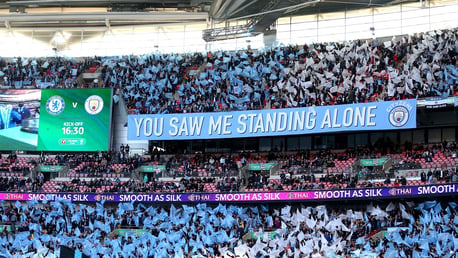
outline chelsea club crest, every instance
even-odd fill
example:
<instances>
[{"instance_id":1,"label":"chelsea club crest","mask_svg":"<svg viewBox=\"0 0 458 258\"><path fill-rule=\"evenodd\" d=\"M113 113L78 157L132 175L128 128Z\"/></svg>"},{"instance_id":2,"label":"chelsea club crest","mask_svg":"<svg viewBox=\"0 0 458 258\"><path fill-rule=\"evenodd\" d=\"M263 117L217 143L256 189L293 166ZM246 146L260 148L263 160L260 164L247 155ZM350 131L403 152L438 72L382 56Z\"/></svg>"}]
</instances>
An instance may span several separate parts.
<instances>
[{"instance_id":1,"label":"chelsea club crest","mask_svg":"<svg viewBox=\"0 0 458 258\"><path fill-rule=\"evenodd\" d=\"M46 103L46 109L49 114L53 115L57 115L63 112L65 108L65 102L63 98L59 96L56 95L49 98Z\"/></svg>"}]
</instances>

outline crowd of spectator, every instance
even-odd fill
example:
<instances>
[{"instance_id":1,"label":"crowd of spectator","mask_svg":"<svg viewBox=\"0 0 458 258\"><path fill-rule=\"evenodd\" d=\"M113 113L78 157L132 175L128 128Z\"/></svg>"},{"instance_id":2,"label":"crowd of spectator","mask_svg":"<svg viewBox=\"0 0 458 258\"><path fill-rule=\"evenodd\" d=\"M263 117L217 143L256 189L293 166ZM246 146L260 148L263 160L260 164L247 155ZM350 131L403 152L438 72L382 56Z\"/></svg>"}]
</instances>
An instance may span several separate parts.
<instances>
[{"instance_id":1,"label":"crowd of spectator","mask_svg":"<svg viewBox=\"0 0 458 258\"><path fill-rule=\"evenodd\" d=\"M66 200L1 203L0 212L0 254L9 257L57 257L62 244L94 257L305 257L357 257L361 256L408 257L454 257L458 255L457 206L455 202L391 203L382 207L369 205L353 209L331 206L273 205L269 207L258 205L237 206L220 204L216 207L204 204L156 207L150 204L122 203L109 207L102 202L95 205L73 203ZM0 61L0 75L4 85L19 88L78 87L76 77L90 68L100 68L103 86L116 89L132 112L147 114L204 112L316 106L431 97L457 96L458 71L457 67L458 29L450 29L403 37L400 41L357 41L341 43L321 43L299 46L280 46L262 51L220 51L204 54L153 54L138 56L85 58L79 61L58 57L42 59L19 58ZM154 177L142 181L100 178L88 180L77 179L56 185L59 192L94 192L102 188L106 193L151 192L203 192L206 184L214 184L221 193L239 191L245 182L232 176L238 173L237 161L243 166L257 157L201 154L191 157L184 155L172 157L165 162L167 175L184 177L176 182L161 181ZM382 142L375 146L359 148L338 155L328 150L290 155L269 153L265 160L283 160L282 167L286 173L280 175L280 182L273 184L263 172L251 172L247 179L247 188L267 188L271 190L293 190L324 189L327 183L349 188L377 186L370 181L358 182L357 178L346 173L326 174L319 178L305 173L294 176L289 173L294 166L304 169L334 167L336 161L379 152L386 154L397 147L385 148ZM51 158L43 153L38 163L48 165L67 164L78 173L99 177L105 173L113 173L111 164L125 164L129 173L144 162L139 155L131 155L127 145L118 152L98 152L94 154L64 154ZM444 143L424 149L406 148L404 160L394 166L418 170L416 159L431 163L438 152L456 159L456 144ZM15 192L40 192L44 181L39 172L36 180L20 177L0 177L0 191ZM421 181L432 184L456 175L456 170L436 168L420 174ZM112 230L126 228L146 230L141 236L132 235L112 236ZM4 159L6 172L18 168L9 166L15 157ZM395 179L398 184L407 185L407 179L401 176ZM258 239L244 239L246 233L252 233ZM381 241L371 236L384 231ZM155 162L162 160L157 151ZM196 177L203 170L205 177ZM392 183L389 177L383 184Z\"/></svg>"},{"instance_id":2,"label":"crowd of spectator","mask_svg":"<svg viewBox=\"0 0 458 258\"><path fill-rule=\"evenodd\" d=\"M0 254L9 257L59 257L61 246L66 246L93 257L274 257L456 257L458 249L457 215L456 202L447 202L429 201L420 203L408 202L380 202L376 205L370 204L354 204L347 207L332 204L312 206L278 204L266 206L257 204L251 204L243 206L222 204L211 206L204 203L193 205L178 205L156 206L146 203L120 203L114 206L102 202L95 204L78 204L62 199L52 201L38 201L2 203L0 210L0 224L4 226L0 236ZM124 229L131 234L121 234L115 233L117 229ZM141 234L136 234L134 230L143 230Z\"/></svg>"},{"instance_id":3,"label":"crowd of spectator","mask_svg":"<svg viewBox=\"0 0 458 258\"><path fill-rule=\"evenodd\" d=\"M34 181L29 178L21 177L0 177L0 191L3 192L21 192L26 191L33 192L37 192L41 189L38 181Z\"/></svg>"},{"instance_id":4,"label":"crowd of spectator","mask_svg":"<svg viewBox=\"0 0 458 258\"><path fill-rule=\"evenodd\" d=\"M142 157L138 154L132 155L125 155L125 151L97 151L99 152L77 153L73 153L57 154L52 158L46 153L41 153L39 162L44 165L53 165L70 164L70 167L73 168L80 164L84 162L88 162L89 163L94 162L108 166L112 164L131 164L135 168L139 166L143 161Z\"/></svg>"},{"instance_id":5,"label":"crowd of spectator","mask_svg":"<svg viewBox=\"0 0 458 258\"><path fill-rule=\"evenodd\" d=\"M296 191L319 190L338 189L371 188L376 187L399 186L406 186L408 181L412 180L416 185L427 184L435 184L449 182L458 182L438 177L429 172L429 180L416 180L408 179L404 176L398 176L395 178L386 177L386 180L370 180L360 179L342 174L330 174L322 175L317 181L313 175L303 175L291 177L291 174L281 174L279 180L275 179L270 179L266 176L259 176L260 173L256 173L248 178L248 183L249 182L245 190L254 189L257 191L281 191L285 190Z\"/></svg>"},{"instance_id":6,"label":"crowd of spectator","mask_svg":"<svg viewBox=\"0 0 458 258\"><path fill-rule=\"evenodd\" d=\"M0 154L0 171L22 171L22 168L16 168L14 165L18 160L17 154L13 153L11 153L5 157L2 156L2 154Z\"/></svg>"},{"instance_id":7,"label":"crowd of spectator","mask_svg":"<svg viewBox=\"0 0 458 258\"><path fill-rule=\"evenodd\" d=\"M234 176L238 175L238 169L237 162L241 158L237 155L220 153L206 154L197 153L191 155L185 154L163 155L158 159L156 155L152 155L151 159L153 163L164 164L166 169L164 175L168 177L182 177L186 176L191 177L203 176L216 177Z\"/></svg>"},{"instance_id":8,"label":"crowd of spectator","mask_svg":"<svg viewBox=\"0 0 458 258\"><path fill-rule=\"evenodd\" d=\"M78 87L76 79L80 73L86 71L92 66L98 65L100 62L97 57L93 58L84 58L80 60L72 59L61 57L35 58L29 58L19 57L12 59L0 59L0 76L3 85L18 89L27 87L40 88L65 88Z\"/></svg>"},{"instance_id":9,"label":"crowd of spectator","mask_svg":"<svg viewBox=\"0 0 458 258\"><path fill-rule=\"evenodd\" d=\"M80 73L95 68L101 72L102 81L100 85L117 89L118 94L124 98L129 109L136 113L161 113L202 112L331 105L414 98L455 96L457 88L458 74L456 59L457 39L457 29L450 29L406 36L398 41L353 41L342 43L320 43L290 46L281 45L272 49L255 51L247 50L234 52L219 51L203 54L165 54L157 53L140 56L82 58L82 62L63 58L33 59L19 58L0 62L4 85L19 87L30 84L39 87L62 87L75 86L74 78Z\"/></svg>"},{"instance_id":10,"label":"crowd of spectator","mask_svg":"<svg viewBox=\"0 0 458 258\"><path fill-rule=\"evenodd\" d=\"M139 154L131 155L126 155L124 151L109 151L99 152L101 151L93 153L74 153L58 154L51 158L48 154L42 153L40 156L39 163L43 165L62 165L66 166L68 165L73 174L83 174L87 177L101 177L107 174L121 174L125 177L130 177L131 173L143 163L143 159Z\"/></svg>"},{"instance_id":11,"label":"crowd of spectator","mask_svg":"<svg viewBox=\"0 0 458 258\"><path fill-rule=\"evenodd\" d=\"M455 95L458 73L456 66L457 30L453 29L420 34L403 38L399 41L379 42L375 40L370 42L358 41L342 43L325 43L297 46L280 46L263 52L245 51L237 52L219 51L203 56L177 55L153 54L139 57L107 58L103 60L106 87L120 88L129 108L138 113L153 113L202 112L329 105L413 98L444 97ZM189 70L195 66L199 69Z\"/></svg>"},{"instance_id":12,"label":"crowd of spectator","mask_svg":"<svg viewBox=\"0 0 458 258\"><path fill-rule=\"evenodd\" d=\"M390 153L394 163L389 170L362 167L359 171L352 171L348 164L354 164L355 157L381 158L382 154L369 147L359 147L338 152L329 149L313 151L252 153L248 152L227 154L223 153L169 154L154 155L150 158L137 155L126 155L121 159L118 152L107 152L49 155L43 153L38 159L30 158L33 162L35 159L38 165L68 165L75 174L68 174L70 179L53 182L44 180L44 173L38 172L35 178L3 175L3 191L38 192L49 190L60 192L95 192L99 193L146 192L222 192L255 191L308 190L365 187L376 187L412 184L432 184L458 181L458 177L453 157L449 156L448 166L425 169L415 160L429 157L434 161L440 157L444 158L448 153L456 151L456 144L444 142L428 146L416 145L396 154ZM260 164L272 163L278 165L278 171L271 176L268 170L250 170L248 164ZM124 173L110 169L112 164L124 164L129 173ZM142 172L141 165L155 166L159 173ZM5 160L16 160L17 156L10 154ZM396 178L395 173L404 170L414 172L402 173ZM25 186L19 181L28 181ZM136 175L131 173L137 167ZM337 166L334 170L325 170ZM123 175L118 178L113 175ZM165 169L159 168L163 165Z\"/></svg>"},{"instance_id":13,"label":"crowd of spectator","mask_svg":"<svg viewBox=\"0 0 458 258\"><path fill-rule=\"evenodd\" d=\"M55 191L64 193L67 192L75 193L79 192L94 193L149 193L153 192L170 193L199 192L206 192L210 191L204 187L207 184L211 184L215 186L214 189L220 192L239 192L243 184L243 179L232 177L219 178L209 177L184 177L177 181L168 181L158 180L153 177L147 180L141 181L131 179L126 181L122 181L118 178L116 179L96 178L87 180L83 179L74 179L70 181L60 181L55 184ZM16 188L17 191L21 189Z\"/></svg>"}]
</instances>

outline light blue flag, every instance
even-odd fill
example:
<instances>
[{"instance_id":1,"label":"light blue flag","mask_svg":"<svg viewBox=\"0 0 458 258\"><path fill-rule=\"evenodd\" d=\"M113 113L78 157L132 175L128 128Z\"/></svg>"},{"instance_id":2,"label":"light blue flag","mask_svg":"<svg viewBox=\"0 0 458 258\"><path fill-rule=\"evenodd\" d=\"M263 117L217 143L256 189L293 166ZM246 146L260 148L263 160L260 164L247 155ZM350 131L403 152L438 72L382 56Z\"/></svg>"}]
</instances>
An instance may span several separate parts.
<instances>
[{"instance_id":1,"label":"light blue flag","mask_svg":"<svg viewBox=\"0 0 458 258\"><path fill-rule=\"evenodd\" d=\"M411 213L409 216L409 221L411 225L415 224L415 219L413 215Z\"/></svg>"},{"instance_id":2,"label":"light blue flag","mask_svg":"<svg viewBox=\"0 0 458 258\"><path fill-rule=\"evenodd\" d=\"M158 235L158 239L161 240L166 239L167 238L167 234L163 231L160 231Z\"/></svg>"},{"instance_id":3,"label":"light blue flag","mask_svg":"<svg viewBox=\"0 0 458 258\"><path fill-rule=\"evenodd\" d=\"M35 249L39 249L44 247L43 246L40 240L35 238L36 239L32 240L32 244Z\"/></svg>"},{"instance_id":4,"label":"light blue flag","mask_svg":"<svg viewBox=\"0 0 458 258\"><path fill-rule=\"evenodd\" d=\"M64 222L65 224L65 220L61 217L60 216L56 223L56 231L59 233L61 230L61 226Z\"/></svg>"},{"instance_id":5,"label":"light blue flag","mask_svg":"<svg viewBox=\"0 0 458 258\"><path fill-rule=\"evenodd\" d=\"M103 205L103 203L96 203L96 208L97 216L99 216L104 217L105 213L105 209Z\"/></svg>"},{"instance_id":6,"label":"light blue flag","mask_svg":"<svg viewBox=\"0 0 458 258\"><path fill-rule=\"evenodd\" d=\"M106 224L105 224L100 221L95 221L94 223L94 227L99 229L107 233L111 232L110 231L110 228L106 228Z\"/></svg>"},{"instance_id":7,"label":"light blue flag","mask_svg":"<svg viewBox=\"0 0 458 258\"><path fill-rule=\"evenodd\" d=\"M229 238L225 230L222 230L216 233L216 238L217 242L222 244L223 243L227 243L229 240Z\"/></svg>"},{"instance_id":8,"label":"light blue flag","mask_svg":"<svg viewBox=\"0 0 458 258\"><path fill-rule=\"evenodd\" d=\"M71 220L71 222L78 222L78 224L81 220L81 216L80 212L75 212L77 213L73 213Z\"/></svg>"},{"instance_id":9,"label":"light blue flag","mask_svg":"<svg viewBox=\"0 0 458 258\"><path fill-rule=\"evenodd\" d=\"M404 249L401 249L399 253L400 257L406 258L407 257L404 251Z\"/></svg>"},{"instance_id":10,"label":"light blue flag","mask_svg":"<svg viewBox=\"0 0 458 258\"><path fill-rule=\"evenodd\" d=\"M177 216L177 210L173 204L172 204L170 208L170 217L174 217Z\"/></svg>"},{"instance_id":11,"label":"light blue flag","mask_svg":"<svg viewBox=\"0 0 458 258\"><path fill-rule=\"evenodd\" d=\"M118 216L122 216L125 212L125 210L123 204L124 203L119 203L118 208L116 212L118 215Z\"/></svg>"},{"instance_id":12,"label":"light blue flag","mask_svg":"<svg viewBox=\"0 0 458 258\"><path fill-rule=\"evenodd\" d=\"M81 233L79 229L79 227L76 227L75 231L75 235L76 237L80 237Z\"/></svg>"},{"instance_id":13,"label":"light blue flag","mask_svg":"<svg viewBox=\"0 0 458 258\"><path fill-rule=\"evenodd\" d=\"M87 206L86 209L87 213L90 214L94 213L95 209L91 206Z\"/></svg>"},{"instance_id":14,"label":"light blue flag","mask_svg":"<svg viewBox=\"0 0 458 258\"><path fill-rule=\"evenodd\" d=\"M365 243L365 241L364 237L359 237L358 239L357 237L355 244L357 245L361 245Z\"/></svg>"},{"instance_id":15,"label":"light blue flag","mask_svg":"<svg viewBox=\"0 0 458 258\"><path fill-rule=\"evenodd\" d=\"M199 249L203 249L204 248L203 243L199 240L197 241L191 240L189 244L190 247L192 247L191 251L191 255L192 254L196 253Z\"/></svg>"},{"instance_id":16,"label":"light blue flag","mask_svg":"<svg viewBox=\"0 0 458 258\"><path fill-rule=\"evenodd\" d=\"M35 223L31 223L30 225L29 223L29 230L32 230L36 232L41 232L41 226L39 224Z\"/></svg>"},{"instance_id":17,"label":"light blue flag","mask_svg":"<svg viewBox=\"0 0 458 258\"><path fill-rule=\"evenodd\" d=\"M160 250L156 253L157 257L162 258L169 258L169 256L167 252L167 249L165 248L160 248L162 249L158 249Z\"/></svg>"},{"instance_id":18,"label":"light blue flag","mask_svg":"<svg viewBox=\"0 0 458 258\"><path fill-rule=\"evenodd\" d=\"M219 204L214 210L215 213L219 212L225 215L227 211L227 210L226 206L220 203Z\"/></svg>"},{"instance_id":19,"label":"light blue flag","mask_svg":"<svg viewBox=\"0 0 458 258\"><path fill-rule=\"evenodd\" d=\"M51 236L47 234L42 235L40 236L40 240L46 243L46 242L50 242L51 240Z\"/></svg>"},{"instance_id":20,"label":"light blue flag","mask_svg":"<svg viewBox=\"0 0 458 258\"><path fill-rule=\"evenodd\" d=\"M57 210L61 210L62 209L62 205L60 201L61 200L55 200L57 201L52 201L51 204L52 207Z\"/></svg>"},{"instance_id":21,"label":"light blue flag","mask_svg":"<svg viewBox=\"0 0 458 258\"><path fill-rule=\"evenodd\" d=\"M371 249L371 245L369 241L367 241L363 248L363 250L370 250Z\"/></svg>"},{"instance_id":22,"label":"light blue flag","mask_svg":"<svg viewBox=\"0 0 458 258\"><path fill-rule=\"evenodd\" d=\"M4 249L6 250L2 250L1 253L3 255L6 257L13 257L13 256L8 249Z\"/></svg>"},{"instance_id":23,"label":"light blue flag","mask_svg":"<svg viewBox=\"0 0 458 258\"><path fill-rule=\"evenodd\" d=\"M241 104L251 101L250 95L249 93L247 94L241 98L239 98L236 102L236 103Z\"/></svg>"},{"instance_id":24,"label":"light blue flag","mask_svg":"<svg viewBox=\"0 0 458 258\"><path fill-rule=\"evenodd\" d=\"M21 206L22 206L20 202L18 201L15 202L15 207L19 210L21 210Z\"/></svg>"},{"instance_id":25,"label":"light blue flag","mask_svg":"<svg viewBox=\"0 0 458 258\"><path fill-rule=\"evenodd\" d=\"M335 252L333 251L335 250L329 249L328 248L325 254L326 257L329 258L338 258L341 256L337 256Z\"/></svg>"},{"instance_id":26,"label":"light blue flag","mask_svg":"<svg viewBox=\"0 0 458 258\"><path fill-rule=\"evenodd\" d=\"M28 249L28 246L32 245L32 241L27 239L28 238L20 238L16 237L13 242L13 246L12 247L17 250L22 250L23 247L27 247Z\"/></svg>"},{"instance_id":27,"label":"light blue flag","mask_svg":"<svg viewBox=\"0 0 458 258\"><path fill-rule=\"evenodd\" d=\"M423 214L424 215L419 217L420 221L420 222L422 225L426 225L426 224L431 222L431 218L429 213L428 212L424 212Z\"/></svg>"},{"instance_id":28,"label":"light blue flag","mask_svg":"<svg viewBox=\"0 0 458 258\"><path fill-rule=\"evenodd\" d=\"M439 223L441 223L443 218L440 213L433 213L432 218L432 222Z\"/></svg>"},{"instance_id":29,"label":"light blue flag","mask_svg":"<svg viewBox=\"0 0 458 258\"><path fill-rule=\"evenodd\" d=\"M224 220L221 221L221 226L225 228L231 228L235 220L231 215L227 215L224 219Z\"/></svg>"},{"instance_id":30,"label":"light blue flag","mask_svg":"<svg viewBox=\"0 0 458 258\"><path fill-rule=\"evenodd\" d=\"M214 241L212 236L210 233L209 235L201 233L201 238L204 244L210 246L214 244Z\"/></svg>"},{"instance_id":31,"label":"light blue flag","mask_svg":"<svg viewBox=\"0 0 458 258\"><path fill-rule=\"evenodd\" d=\"M65 220L67 228L67 232L70 232L72 228L72 225L69 220L68 217L65 217Z\"/></svg>"},{"instance_id":32,"label":"light blue flag","mask_svg":"<svg viewBox=\"0 0 458 258\"><path fill-rule=\"evenodd\" d=\"M437 205L437 201L433 200L435 201L428 201L424 202L424 208L426 209L430 209L436 206Z\"/></svg>"},{"instance_id":33,"label":"light blue flag","mask_svg":"<svg viewBox=\"0 0 458 258\"><path fill-rule=\"evenodd\" d=\"M408 236L410 235L406 235L404 239L404 241L406 244L406 245L410 247L412 245L416 242L416 238L415 240L413 236L412 238L410 237Z\"/></svg>"},{"instance_id":34,"label":"light blue flag","mask_svg":"<svg viewBox=\"0 0 458 258\"><path fill-rule=\"evenodd\" d=\"M104 229L103 229L107 234L111 233L111 231L110 222L108 221L106 221L104 225Z\"/></svg>"},{"instance_id":35,"label":"light blue flag","mask_svg":"<svg viewBox=\"0 0 458 258\"><path fill-rule=\"evenodd\" d=\"M133 217L134 223L136 227L139 227L139 216L138 212L135 216L134 214Z\"/></svg>"},{"instance_id":36,"label":"light blue flag","mask_svg":"<svg viewBox=\"0 0 458 258\"><path fill-rule=\"evenodd\" d=\"M158 227L159 229L166 230L172 227L171 223L169 222L162 222Z\"/></svg>"},{"instance_id":37,"label":"light blue flag","mask_svg":"<svg viewBox=\"0 0 458 258\"><path fill-rule=\"evenodd\" d=\"M453 254L449 253L447 253L442 257L445 258L452 258L451 254L452 255Z\"/></svg>"},{"instance_id":38,"label":"light blue flag","mask_svg":"<svg viewBox=\"0 0 458 258\"><path fill-rule=\"evenodd\" d=\"M455 253L458 249L458 236L456 239L453 235L452 237L453 239L453 246L454 246L453 250Z\"/></svg>"},{"instance_id":39,"label":"light blue flag","mask_svg":"<svg viewBox=\"0 0 458 258\"><path fill-rule=\"evenodd\" d=\"M412 250L412 258L421 258L420 254L415 250Z\"/></svg>"},{"instance_id":40,"label":"light blue flag","mask_svg":"<svg viewBox=\"0 0 458 258\"><path fill-rule=\"evenodd\" d=\"M379 253L380 251L384 249L383 241L381 240L380 240L378 245L375 249L375 251Z\"/></svg>"},{"instance_id":41,"label":"light blue flag","mask_svg":"<svg viewBox=\"0 0 458 258\"><path fill-rule=\"evenodd\" d=\"M420 240L419 248L423 250L427 250L429 253L429 243L427 239L424 239Z\"/></svg>"},{"instance_id":42,"label":"light blue flag","mask_svg":"<svg viewBox=\"0 0 458 258\"><path fill-rule=\"evenodd\" d=\"M392 248L391 248L387 250L386 249L384 256L384 258L396 258L398 257L398 253L396 249Z\"/></svg>"},{"instance_id":43,"label":"light blue flag","mask_svg":"<svg viewBox=\"0 0 458 258\"><path fill-rule=\"evenodd\" d=\"M440 203L436 203L438 204L434 207L434 212L438 214L439 213L442 211L442 207Z\"/></svg>"},{"instance_id":44,"label":"light blue flag","mask_svg":"<svg viewBox=\"0 0 458 258\"><path fill-rule=\"evenodd\" d=\"M448 218L450 214L451 216L451 212L450 207L447 206L445 210L446 212L445 216L446 215L448 215ZM446 221L445 218L444 221Z\"/></svg>"},{"instance_id":45,"label":"light blue flag","mask_svg":"<svg viewBox=\"0 0 458 258\"><path fill-rule=\"evenodd\" d=\"M206 210L207 208L207 204L205 203L200 203L196 205L197 210Z\"/></svg>"},{"instance_id":46,"label":"light blue flag","mask_svg":"<svg viewBox=\"0 0 458 258\"><path fill-rule=\"evenodd\" d=\"M432 229L431 229L429 233L428 238L429 243L433 243L437 241L438 241L438 232L436 230Z\"/></svg>"},{"instance_id":47,"label":"light blue flag","mask_svg":"<svg viewBox=\"0 0 458 258\"><path fill-rule=\"evenodd\" d=\"M153 221L152 221L150 216L147 216L143 221L143 228L146 229L150 229L155 227Z\"/></svg>"},{"instance_id":48,"label":"light blue flag","mask_svg":"<svg viewBox=\"0 0 458 258\"><path fill-rule=\"evenodd\" d=\"M124 207L126 211L130 211L134 210L134 201L130 201L132 202L124 203Z\"/></svg>"},{"instance_id":49,"label":"light blue flag","mask_svg":"<svg viewBox=\"0 0 458 258\"><path fill-rule=\"evenodd\" d=\"M256 101L260 101L261 95L260 93L256 92L254 94L253 100Z\"/></svg>"},{"instance_id":50,"label":"light blue flag","mask_svg":"<svg viewBox=\"0 0 458 258\"><path fill-rule=\"evenodd\" d=\"M419 203L415 209L418 210L423 210L425 205L424 203L420 203L420 205Z\"/></svg>"},{"instance_id":51,"label":"light blue flag","mask_svg":"<svg viewBox=\"0 0 458 258\"><path fill-rule=\"evenodd\" d=\"M63 199L63 202L70 210L72 214L74 211L74 207L75 209L76 204L72 203L71 200L67 199Z\"/></svg>"},{"instance_id":52,"label":"light blue flag","mask_svg":"<svg viewBox=\"0 0 458 258\"><path fill-rule=\"evenodd\" d=\"M263 66L262 69L262 73L265 74L270 74L272 72L271 67L267 66Z\"/></svg>"},{"instance_id":53,"label":"light blue flag","mask_svg":"<svg viewBox=\"0 0 458 258\"><path fill-rule=\"evenodd\" d=\"M443 254L443 251L441 246L440 245L440 241L436 241L436 252L439 256L440 258Z\"/></svg>"},{"instance_id":54,"label":"light blue flag","mask_svg":"<svg viewBox=\"0 0 458 258\"><path fill-rule=\"evenodd\" d=\"M255 214L259 214L259 212L258 207L250 207L251 211Z\"/></svg>"},{"instance_id":55,"label":"light blue flag","mask_svg":"<svg viewBox=\"0 0 458 258\"><path fill-rule=\"evenodd\" d=\"M449 242L449 239L451 242L452 238L452 235L449 233L441 233L439 234L438 235L438 241L442 241L442 242L445 247L445 243Z\"/></svg>"}]
</instances>

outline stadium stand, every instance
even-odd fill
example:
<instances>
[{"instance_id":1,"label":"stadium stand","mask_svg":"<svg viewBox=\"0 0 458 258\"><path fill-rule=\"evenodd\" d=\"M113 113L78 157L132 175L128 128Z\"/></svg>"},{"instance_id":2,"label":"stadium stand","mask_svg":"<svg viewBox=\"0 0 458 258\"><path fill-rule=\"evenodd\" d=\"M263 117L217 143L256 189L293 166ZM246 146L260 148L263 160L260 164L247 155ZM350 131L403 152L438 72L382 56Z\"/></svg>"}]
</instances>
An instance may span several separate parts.
<instances>
[{"instance_id":1,"label":"stadium stand","mask_svg":"<svg viewBox=\"0 0 458 258\"><path fill-rule=\"evenodd\" d=\"M26 58L16 58L9 60L2 59L0 62L2 77L2 84L16 89L23 88L47 88L62 87L67 88L76 87L77 83L76 79L81 72L90 72L95 66L97 60L92 58L86 58L82 61L78 61L74 59L70 59L62 57L54 57L52 58L41 58L30 60Z\"/></svg>"},{"instance_id":2,"label":"stadium stand","mask_svg":"<svg viewBox=\"0 0 458 258\"><path fill-rule=\"evenodd\" d=\"M3 225L1 248L3 255L12 256L31 257L37 254L56 258L61 245L74 248L91 257L123 256L142 257L185 257L189 256L202 257L287 257L291 256L328 257L354 257L382 255L392 257L454 257L458 248L456 238L457 213L456 203L431 201L418 203L410 202L387 203L382 206L369 204L363 207L343 207L323 205L304 206L283 204L269 207L256 205L244 206L219 204L213 207L202 203L195 206L184 205L177 207L155 207L141 204L123 203L113 206L102 203L95 205L77 204L63 200L49 202L45 201L41 204L37 202L2 204L0 211L1 224Z\"/></svg>"},{"instance_id":3,"label":"stadium stand","mask_svg":"<svg viewBox=\"0 0 458 258\"><path fill-rule=\"evenodd\" d=\"M16 88L28 86L42 87L35 82L45 83L47 87L74 87L74 81L66 82L83 72L90 72L97 68L101 71L103 83L94 85L118 89L132 113L142 114L222 111L331 105L402 99L451 96L455 95L458 76L456 65L457 29L452 29L418 34L385 44L376 40L341 43L326 43L297 46L280 46L265 52L244 51L234 52L215 52L205 57L198 53L193 55L167 54L153 54L141 56L129 56L121 58L87 58L79 62L62 58L37 59L23 64L21 59L0 63L0 69L8 71L4 77L4 84Z\"/></svg>"},{"instance_id":4,"label":"stadium stand","mask_svg":"<svg viewBox=\"0 0 458 258\"><path fill-rule=\"evenodd\" d=\"M404 38L400 41L392 41L387 46L376 40L367 42L359 41L343 43L326 43L298 46L280 46L264 53L248 51L234 52L216 52L205 58L197 54L192 58L187 55L149 55L138 57L128 57L121 59L109 58L103 60L105 87L120 88L130 111L137 113L182 113L297 107L371 102L376 101L442 96L454 96L456 89L458 72L456 68L456 45L457 29L438 32L424 33ZM195 66L200 67L196 72L184 71Z\"/></svg>"},{"instance_id":5,"label":"stadium stand","mask_svg":"<svg viewBox=\"0 0 458 258\"><path fill-rule=\"evenodd\" d=\"M456 156L456 143L441 143L399 147L397 151L389 146L361 146L345 150L280 151L240 153L170 153L152 152L149 157L130 153L123 144L120 151L85 153L43 153L34 156L12 153L0 159L0 194L7 196L24 193L36 196L44 196L44 200L18 201L0 201L0 257L58 257L63 245L90 257L351 257L458 257L458 228L457 204L448 198L394 199L397 190L424 189L418 187L454 188L450 197L455 198L458 179ZM123 99L129 114L156 114L218 112L319 106L458 96L457 41L457 28L417 34L390 41L367 40L283 46L263 50L215 51L205 56L200 53L188 54L167 54L155 53L139 56L81 58L77 60L58 57L26 60L21 58L0 61L3 85L14 89L31 88L54 88L99 87L115 89L116 96ZM346 190L356 191L386 190L393 200L345 201L337 199L327 203L274 202L263 205L253 202L234 205L223 202L167 203L123 201L119 203L105 202L104 197L120 194L156 194L163 197L183 193L195 198L203 198L208 194L233 194L330 193L325 190ZM88 84L77 82L79 74L100 72L102 81ZM73 202L60 196L92 193L97 202ZM390 161L388 167L360 165L361 159ZM40 171L41 166L61 169L52 173ZM142 167L149 167L152 171L144 172Z\"/></svg>"}]
</instances>

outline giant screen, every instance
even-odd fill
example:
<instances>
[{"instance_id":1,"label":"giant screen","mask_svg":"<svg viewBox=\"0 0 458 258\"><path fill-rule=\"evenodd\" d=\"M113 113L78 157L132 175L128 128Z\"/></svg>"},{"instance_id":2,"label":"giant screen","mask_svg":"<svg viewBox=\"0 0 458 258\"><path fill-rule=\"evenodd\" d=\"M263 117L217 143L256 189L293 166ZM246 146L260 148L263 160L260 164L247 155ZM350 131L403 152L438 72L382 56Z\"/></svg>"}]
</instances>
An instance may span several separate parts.
<instances>
[{"instance_id":1,"label":"giant screen","mask_svg":"<svg viewBox=\"0 0 458 258\"><path fill-rule=\"evenodd\" d=\"M34 89L32 90L0 90L0 150L10 150L85 151L108 150L109 146L111 117L111 103L112 89Z\"/></svg>"}]
</instances>

